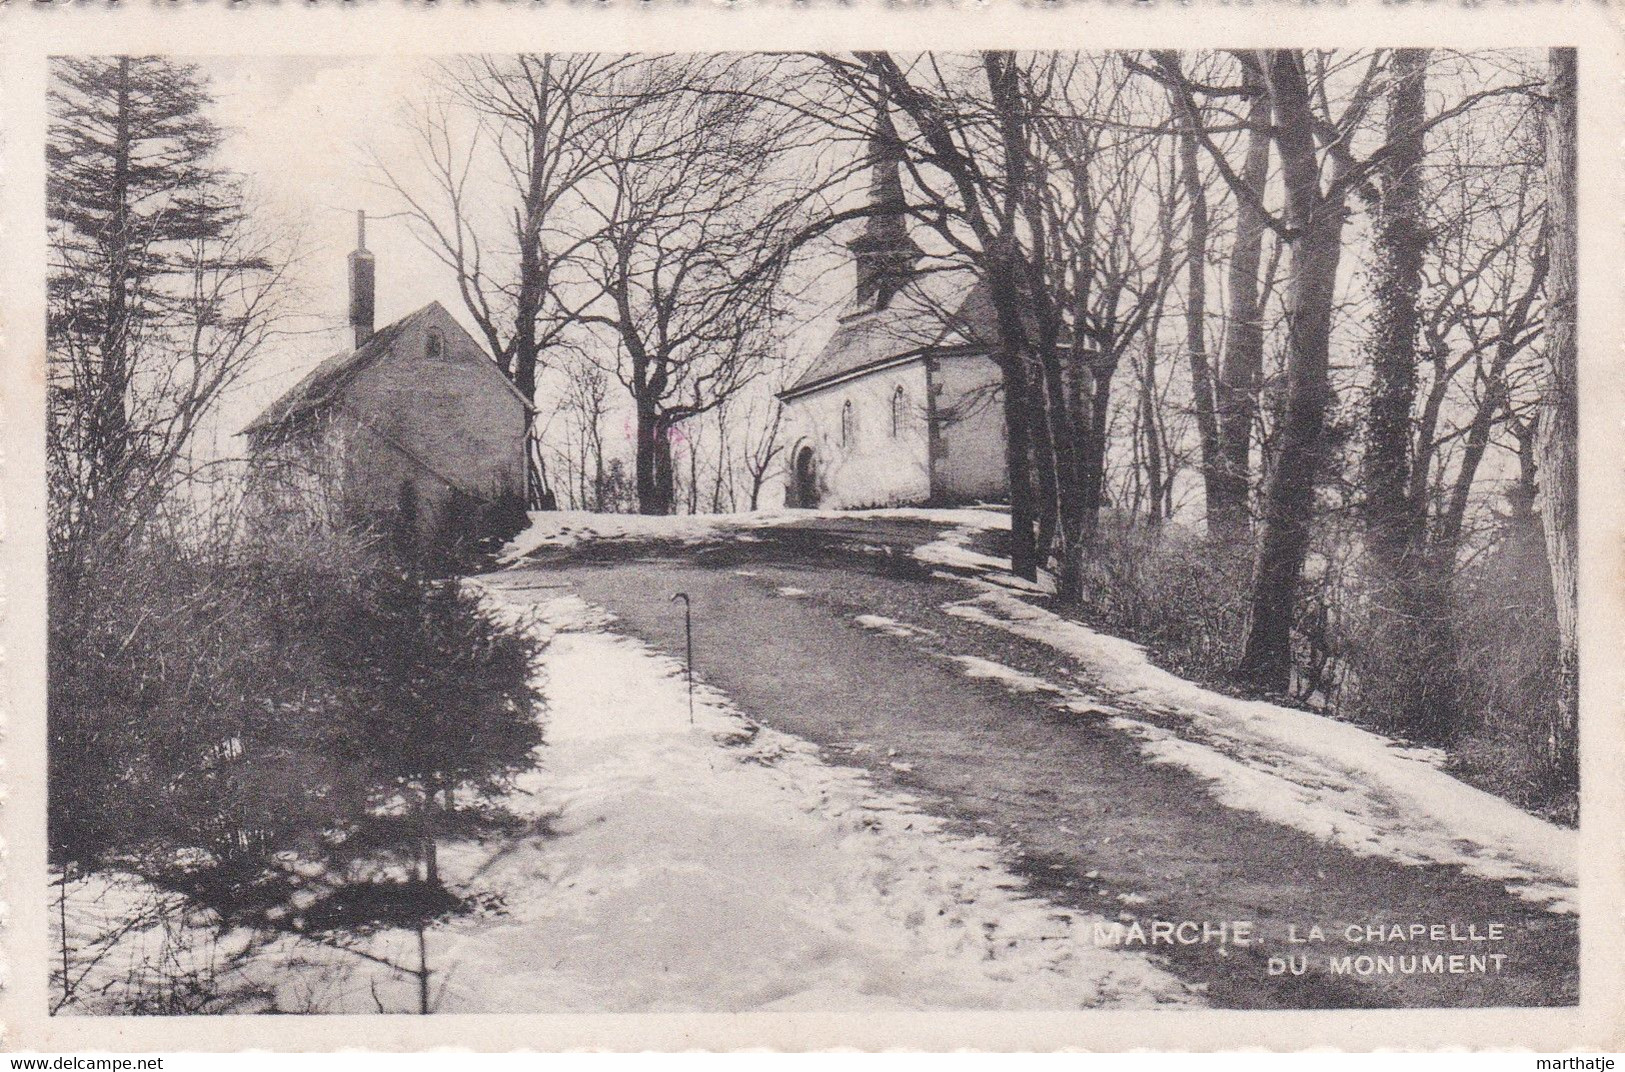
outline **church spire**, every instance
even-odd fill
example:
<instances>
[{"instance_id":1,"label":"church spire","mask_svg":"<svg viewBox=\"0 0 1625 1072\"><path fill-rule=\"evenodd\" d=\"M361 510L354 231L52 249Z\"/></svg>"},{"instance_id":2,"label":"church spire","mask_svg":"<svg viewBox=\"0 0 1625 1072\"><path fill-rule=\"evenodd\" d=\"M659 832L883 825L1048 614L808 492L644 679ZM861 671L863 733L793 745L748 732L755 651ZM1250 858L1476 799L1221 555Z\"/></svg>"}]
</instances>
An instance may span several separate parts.
<instances>
[{"instance_id":1,"label":"church spire","mask_svg":"<svg viewBox=\"0 0 1625 1072\"><path fill-rule=\"evenodd\" d=\"M869 199L871 212L862 233L849 243L857 263L857 304L862 311L884 309L895 295L911 278L914 264L923 253L909 236L906 220L906 202L902 182L903 146L883 99L878 106L875 127L869 138L867 160L871 174Z\"/></svg>"}]
</instances>

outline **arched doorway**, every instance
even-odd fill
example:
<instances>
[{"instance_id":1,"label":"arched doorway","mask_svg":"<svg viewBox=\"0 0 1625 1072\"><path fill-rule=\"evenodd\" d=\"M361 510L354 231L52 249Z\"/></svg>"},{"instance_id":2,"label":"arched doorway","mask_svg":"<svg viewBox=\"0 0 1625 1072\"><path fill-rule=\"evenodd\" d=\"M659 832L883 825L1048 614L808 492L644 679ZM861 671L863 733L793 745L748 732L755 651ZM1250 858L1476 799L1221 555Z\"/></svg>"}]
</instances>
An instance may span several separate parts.
<instances>
[{"instance_id":1,"label":"arched doorway","mask_svg":"<svg viewBox=\"0 0 1625 1072\"><path fill-rule=\"evenodd\" d=\"M809 508L818 506L818 495L816 465L813 449L810 445L803 445L796 452L793 466L794 488L794 506L804 508Z\"/></svg>"}]
</instances>

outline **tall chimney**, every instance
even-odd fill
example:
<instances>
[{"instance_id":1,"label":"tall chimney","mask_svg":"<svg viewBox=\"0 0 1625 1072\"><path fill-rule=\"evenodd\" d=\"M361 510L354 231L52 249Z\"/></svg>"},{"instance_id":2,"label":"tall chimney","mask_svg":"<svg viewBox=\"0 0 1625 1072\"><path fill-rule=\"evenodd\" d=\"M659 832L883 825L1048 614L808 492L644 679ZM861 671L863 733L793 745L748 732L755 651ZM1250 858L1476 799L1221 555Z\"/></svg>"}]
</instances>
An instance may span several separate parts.
<instances>
[{"instance_id":1,"label":"tall chimney","mask_svg":"<svg viewBox=\"0 0 1625 1072\"><path fill-rule=\"evenodd\" d=\"M373 333L375 305L375 259L365 246L365 210L357 210L357 248L348 256L349 276L349 320L354 333L354 346L359 349Z\"/></svg>"}]
</instances>

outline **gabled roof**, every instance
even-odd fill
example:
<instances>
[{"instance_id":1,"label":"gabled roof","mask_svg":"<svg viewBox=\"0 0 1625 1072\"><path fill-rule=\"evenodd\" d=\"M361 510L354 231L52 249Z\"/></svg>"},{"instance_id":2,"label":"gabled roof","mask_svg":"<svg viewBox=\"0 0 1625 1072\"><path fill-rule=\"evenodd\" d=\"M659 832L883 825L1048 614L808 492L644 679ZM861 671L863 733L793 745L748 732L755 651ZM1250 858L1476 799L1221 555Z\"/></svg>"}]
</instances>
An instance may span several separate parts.
<instances>
[{"instance_id":1,"label":"gabled roof","mask_svg":"<svg viewBox=\"0 0 1625 1072\"><path fill-rule=\"evenodd\" d=\"M323 361L263 411L238 434L247 435L294 423L337 399L358 374L392 352L396 344L412 328L430 319L447 322L465 335L528 410L534 410L533 404L522 396L480 346L437 300L374 332L360 347L336 353Z\"/></svg>"},{"instance_id":2,"label":"gabled roof","mask_svg":"<svg viewBox=\"0 0 1625 1072\"><path fill-rule=\"evenodd\" d=\"M918 274L896 294L884 309L849 311L822 350L800 377L779 394L782 399L790 399L836 381L934 351L992 350L998 337L995 313L985 283L964 272Z\"/></svg>"}]
</instances>

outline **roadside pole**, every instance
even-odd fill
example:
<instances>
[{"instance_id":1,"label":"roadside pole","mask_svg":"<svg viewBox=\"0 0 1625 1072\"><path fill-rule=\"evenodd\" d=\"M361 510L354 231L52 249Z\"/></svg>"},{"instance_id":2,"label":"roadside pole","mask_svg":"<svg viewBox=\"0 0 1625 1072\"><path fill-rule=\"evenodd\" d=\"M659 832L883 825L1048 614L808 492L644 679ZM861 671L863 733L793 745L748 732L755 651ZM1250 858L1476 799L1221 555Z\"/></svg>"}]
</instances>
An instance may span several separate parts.
<instances>
[{"instance_id":1,"label":"roadside pole","mask_svg":"<svg viewBox=\"0 0 1625 1072\"><path fill-rule=\"evenodd\" d=\"M686 662L685 667L688 698L688 709L690 726L694 725L693 666L691 603L687 593L679 592L672 596L670 602L675 602L680 599L684 605Z\"/></svg>"}]
</instances>

